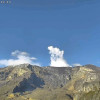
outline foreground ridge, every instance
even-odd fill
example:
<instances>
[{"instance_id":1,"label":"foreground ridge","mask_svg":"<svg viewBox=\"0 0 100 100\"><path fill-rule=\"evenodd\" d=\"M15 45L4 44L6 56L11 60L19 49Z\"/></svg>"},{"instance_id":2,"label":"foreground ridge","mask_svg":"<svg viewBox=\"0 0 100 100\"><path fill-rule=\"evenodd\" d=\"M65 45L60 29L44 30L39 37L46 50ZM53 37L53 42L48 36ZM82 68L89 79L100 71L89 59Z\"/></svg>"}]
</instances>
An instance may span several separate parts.
<instances>
[{"instance_id":1,"label":"foreground ridge","mask_svg":"<svg viewBox=\"0 0 100 100\"><path fill-rule=\"evenodd\" d=\"M20 64L22 65L10 66L4 68L0 68L0 100L99 100L100 96L100 68L90 64L84 66L70 67L41 67L28 64Z\"/></svg>"}]
</instances>

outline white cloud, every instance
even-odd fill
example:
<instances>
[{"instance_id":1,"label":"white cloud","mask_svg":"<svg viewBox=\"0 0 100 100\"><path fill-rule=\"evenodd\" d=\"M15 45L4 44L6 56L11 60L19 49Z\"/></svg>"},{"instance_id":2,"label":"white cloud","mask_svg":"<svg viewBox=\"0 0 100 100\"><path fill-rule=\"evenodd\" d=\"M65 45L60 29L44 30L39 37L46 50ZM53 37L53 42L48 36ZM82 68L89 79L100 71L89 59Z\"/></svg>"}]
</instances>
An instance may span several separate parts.
<instances>
[{"instance_id":1,"label":"white cloud","mask_svg":"<svg viewBox=\"0 0 100 100\"><path fill-rule=\"evenodd\" d=\"M52 46L49 46L48 48L50 56L51 55L50 59L51 61L50 66L57 67L69 67L69 65L65 60L63 57L64 53L63 49L62 52L59 48L55 47L55 48Z\"/></svg>"},{"instance_id":2,"label":"white cloud","mask_svg":"<svg viewBox=\"0 0 100 100\"><path fill-rule=\"evenodd\" d=\"M16 57L16 59L6 59L0 60L0 65L8 66L11 65L15 66L16 65L29 63L27 64L38 65L40 66L40 64L38 63L36 63L33 61L37 59L34 57L30 57L28 53L26 52L22 52L18 50L17 50L13 52L12 51L11 55Z\"/></svg>"},{"instance_id":3,"label":"white cloud","mask_svg":"<svg viewBox=\"0 0 100 100\"><path fill-rule=\"evenodd\" d=\"M79 66L83 66L81 64L77 63L73 64L74 67Z\"/></svg>"}]
</instances>

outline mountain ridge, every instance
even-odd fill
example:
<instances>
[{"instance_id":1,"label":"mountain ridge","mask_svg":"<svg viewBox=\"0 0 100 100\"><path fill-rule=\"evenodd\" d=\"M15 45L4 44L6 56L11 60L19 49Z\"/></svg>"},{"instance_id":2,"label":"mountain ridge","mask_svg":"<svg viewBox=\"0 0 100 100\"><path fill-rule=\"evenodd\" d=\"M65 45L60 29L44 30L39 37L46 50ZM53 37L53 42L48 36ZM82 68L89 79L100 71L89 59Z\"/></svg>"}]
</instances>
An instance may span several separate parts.
<instances>
[{"instance_id":1,"label":"mountain ridge","mask_svg":"<svg viewBox=\"0 0 100 100\"><path fill-rule=\"evenodd\" d=\"M88 64L88 65L72 67L41 67L28 64L20 64L22 65L13 66L9 66L4 68L0 68L0 99L3 100L90 100L98 100L98 99L100 96L98 93L99 93L100 85L100 68L93 65ZM93 96L98 95L97 97L94 99L89 99L91 98L90 94L95 95ZM94 93L94 94L91 93L95 92ZM87 97L89 98L86 98Z\"/></svg>"}]
</instances>

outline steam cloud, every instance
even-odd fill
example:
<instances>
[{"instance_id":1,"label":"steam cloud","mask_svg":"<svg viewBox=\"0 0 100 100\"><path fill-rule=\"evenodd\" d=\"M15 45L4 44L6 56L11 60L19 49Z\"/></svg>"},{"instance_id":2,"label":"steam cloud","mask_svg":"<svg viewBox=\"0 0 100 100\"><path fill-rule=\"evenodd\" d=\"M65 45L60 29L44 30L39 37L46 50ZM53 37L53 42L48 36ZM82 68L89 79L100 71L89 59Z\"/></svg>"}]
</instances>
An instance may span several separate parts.
<instances>
[{"instance_id":1,"label":"steam cloud","mask_svg":"<svg viewBox=\"0 0 100 100\"><path fill-rule=\"evenodd\" d=\"M21 64L29 64L41 66L40 63L37 63L34 61L38 59L34 57L30 57L28 53L26 52L22 52L18 50L15 50L15 51L10 54L15 58L11 59L1 59L0 62L0 66L6 66L13 65L13 66ZM64 55L64 51L59 49L59 48L51 46L48 47L49 53L51 55L50 58L51 62L50 60L50 66L55 67L71 67L64 58L63 55ZM77 63L76 63L71 66L81 66L81 64Z\"/></svg>"},{"instance_id":2,"label":"steam cloud","mask_svg":"<svg viewBox=\"0 0 100 100\"><path fill-rule=\"evenodd\" d=\"M65 60L63 56L64 55L64 51L62 49L62 52L59 48L55 47L55 48L52 46L49 46L48 48L50 56L51 55L50 59L51 61L50 66L57 67L69 67L69 65Z\"/></svg>"},{"instance_id":3,"label":"steam cloud","mask_svg":"<svg viewBox=\"0 0 100 100\"><path fill-rule=\"evenodd\" d=\"M0 65L8 66L11 65L16 66L14 65L24 64L28 63L29 64L41 66L40 65L39 63L36 63L33 61L37 59L34 57L30 57L28 53L26 52L22 52L18 50L15 51L10 54L15 57L17 58L15 59L7 59L9 60L6 59L0 60Z\"/></svg>"},{"instance_id":4,"label":"steam cloud","mask_svg":"<svg viewBox=\"0 0 100 100\"><path fill-rule=\"evenodd\" d=\"M79 66L83 66L81 64L77 63L73 64L74 67Z\"/></svg>"}]
</instances>

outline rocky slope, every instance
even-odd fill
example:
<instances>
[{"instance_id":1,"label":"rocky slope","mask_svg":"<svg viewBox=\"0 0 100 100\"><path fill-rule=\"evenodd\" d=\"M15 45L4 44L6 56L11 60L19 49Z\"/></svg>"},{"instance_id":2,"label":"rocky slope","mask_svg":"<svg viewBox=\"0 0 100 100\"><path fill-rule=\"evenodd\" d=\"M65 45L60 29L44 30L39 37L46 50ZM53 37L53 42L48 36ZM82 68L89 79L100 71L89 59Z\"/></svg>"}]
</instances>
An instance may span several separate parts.
<instances>
[{"instance_id":1,"label":"rocky slope","mask_svg":"<svg viewBox=\"0 0 100 100\"><path fill-rule=\"evenodd\" d=\"M33 66L29 64L21 64L23 65L13 66L9 66L4 68L0 68L0 100L100 100L100 68L93 65L89 65L73 67L45 67Z\"/></svg>"}]
</instances>

